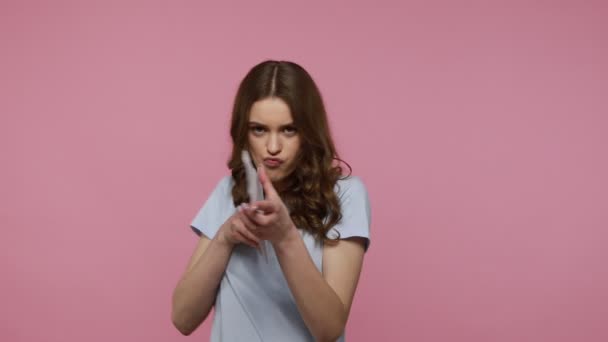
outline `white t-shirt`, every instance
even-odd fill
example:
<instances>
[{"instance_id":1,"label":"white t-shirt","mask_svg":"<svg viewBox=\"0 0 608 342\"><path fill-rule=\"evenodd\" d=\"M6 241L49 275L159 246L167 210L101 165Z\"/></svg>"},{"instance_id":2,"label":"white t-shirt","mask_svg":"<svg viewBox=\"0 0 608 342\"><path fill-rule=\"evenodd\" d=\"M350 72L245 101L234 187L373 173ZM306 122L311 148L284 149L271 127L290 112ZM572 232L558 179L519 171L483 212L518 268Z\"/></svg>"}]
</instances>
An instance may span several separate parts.
<instances>
[{"instance_id":1,"label":"white t-shirt","mask_svg":"<svg viewBox=\"0 0 608 342\"><path fill-rule=\"evenodd\" d=\"M267 243L268 262L258 250L243 244L236 245L232 253L217 294L211 337L212 342L250 341L255 342L314 341L300 314L271 244ZM340 238L361 237L366 239L365 251L369 248L371 211L367 191L362 181L357 176L352 176L338 181L334 189L340 199L342 219L327 235L332 238L337 230L340 234ZM220 180L211 194L192 221L191 227L198 235L203 234L211 240L225 221L236 212L231 193L234 182L231 176L226 176ZM298 228L309 253L318 270L322 273L322 242L317 242L311 233ZM344 334L337 340L344 341Z\"/></svg>"}]
</instances>

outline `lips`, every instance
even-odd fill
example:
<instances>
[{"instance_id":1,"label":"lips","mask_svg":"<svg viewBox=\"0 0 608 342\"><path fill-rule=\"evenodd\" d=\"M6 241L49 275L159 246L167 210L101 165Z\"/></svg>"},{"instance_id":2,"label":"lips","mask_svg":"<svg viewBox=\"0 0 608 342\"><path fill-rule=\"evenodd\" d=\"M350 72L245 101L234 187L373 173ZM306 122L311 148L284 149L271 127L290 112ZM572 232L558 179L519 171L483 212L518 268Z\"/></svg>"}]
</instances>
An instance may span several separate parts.
<instances>
[{"instance_id":1,"label":"lips","mask_svg":"<svg viewBox=\"0 0 608 342\"><path fill-rule=\"evenodd\" d=\"M267 158L265 159L264 160L264 165L271 168L275 168L280 166L284 161L280 159L276 158Z\"/></svg>"}]
</instances>

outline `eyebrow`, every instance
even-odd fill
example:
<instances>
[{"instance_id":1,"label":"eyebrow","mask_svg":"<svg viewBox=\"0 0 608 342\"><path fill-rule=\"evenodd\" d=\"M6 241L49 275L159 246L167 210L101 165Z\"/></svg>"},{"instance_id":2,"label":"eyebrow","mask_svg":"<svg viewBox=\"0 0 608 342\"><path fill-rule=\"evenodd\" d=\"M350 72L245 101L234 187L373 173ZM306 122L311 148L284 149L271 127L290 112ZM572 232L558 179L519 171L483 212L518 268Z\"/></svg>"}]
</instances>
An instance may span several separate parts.
<instances>
[{"instance_id":1,"label":"eyebrow","mask_svg":"<svg viewBox=\"0 0 608 342\"><path fill-rule=\"evenodd\" d=\"M268 128L268 126L255 121L249 121L249 126L259 126L264 128ZM293 122L289 122L291 123L285 124L280 126L280 128L295 127L294 123Z\"/></svg>"}]
</instances>

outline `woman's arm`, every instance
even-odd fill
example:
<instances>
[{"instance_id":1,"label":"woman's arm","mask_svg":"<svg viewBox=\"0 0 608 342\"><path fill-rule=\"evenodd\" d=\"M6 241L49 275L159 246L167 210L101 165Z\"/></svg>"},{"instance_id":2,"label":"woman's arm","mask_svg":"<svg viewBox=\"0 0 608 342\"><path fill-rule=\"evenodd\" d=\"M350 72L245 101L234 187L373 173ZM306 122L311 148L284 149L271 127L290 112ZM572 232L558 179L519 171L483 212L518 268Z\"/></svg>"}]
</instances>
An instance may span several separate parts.
<instances>
[{"instance_id":1,"label":"woman's arm","mask_svg":"<svg viewBox=\"0 0 608 342\"><path fill-rule=\"evenodd\" d=\"M294 227L284 240L273 245L284 275L294 297L300 313L307 326L317 341L334 341L343 334L358 281L362 265L364 252L363 239L357 238L341 240L335 245L325 244L323 250L323 275L318 271L308 252L300 235Z\"/></svg>"},{"instance_id":2,"label":"woman's arm","mask_svg":"<svg viewBox=\"0 0 608 342\"><path fill-rule=\"evenodd\" d=\"M323 274L317 270L303 241L293 222L285 205L269 179L264 168L260 166L258 173L266 196L265 200L239 206L237 214L247 229L258 237L272 242L281 268L296 302L299 311L306 325L318 342L334 341L341 336L344 330L361 269L364 252L364 238L353 238L346 240L339 240L334 246L324 245L323 250Z\"/></svg>"},{"instance_id":3,"label":"woman's arm","mask_svg":"<svg viewBox=\"0 0 608 342\"><path fill-rule=\"evenodd\" d=\"M259 247L259 239L246 230L241 220L233 214L220 228L212 240L202 236L184 274L178 283L173 293L172 314L172 321L176 328L184 335L189 335L203 322L208 315L214 303L219 285L225 271L234 246L239 243L244 243L253 247Z\"/></svg>"},{"instance_id":4,"label":"woman's arm","mask_svg":"<svg viewBox=\"0 0 608 342\"><path fill-rule=\"evenodd\" d=\"M212 241L202 235L196 249L189 263L187 270L179 281L173 293L172 320L175 327L184 335L190 335L207 317L214 303L218 287L232 251L232 247L218 234Z\"/></svg>"}]
</instances>

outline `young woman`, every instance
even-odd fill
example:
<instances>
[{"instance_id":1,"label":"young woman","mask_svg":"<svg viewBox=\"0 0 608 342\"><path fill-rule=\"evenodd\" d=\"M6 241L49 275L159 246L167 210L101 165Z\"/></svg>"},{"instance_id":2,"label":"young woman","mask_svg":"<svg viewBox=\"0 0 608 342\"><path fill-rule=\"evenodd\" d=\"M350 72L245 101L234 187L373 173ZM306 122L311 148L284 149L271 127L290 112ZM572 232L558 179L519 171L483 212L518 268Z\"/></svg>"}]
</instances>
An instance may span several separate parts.
<instances>
[{"instance_id":1,"label":"young woman","mask_svg":"<svg viewBox=\"0 0 608 342\"><path fill-rule=\"evenodd\" d=\"M291 62L266 61L252 68L240 84L234 104L230 131L233 143L232 154L228 164L232 174L221 179L191 223L191 227L201 238L173 294L172 319L177 329L186 336L192 333L207 317L213 306L215 311L210 341L343 341L345 327L361 271L364 254L369 245L370 208L366 188L358 177L343 174L330 132L321 95L311 76L300 66ZM248 150L256 167L264 192L264 200L250 201L246 189L245 170L241 157L242 150ZM264 254L259 252L263 240L269 247Z\"/></svg>"}]
</instances>

